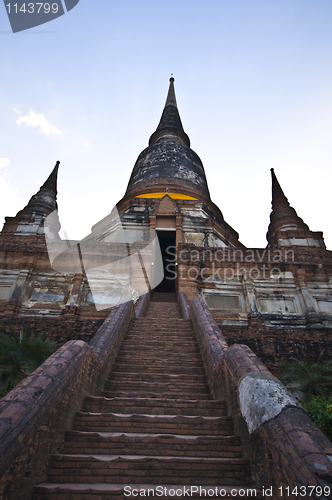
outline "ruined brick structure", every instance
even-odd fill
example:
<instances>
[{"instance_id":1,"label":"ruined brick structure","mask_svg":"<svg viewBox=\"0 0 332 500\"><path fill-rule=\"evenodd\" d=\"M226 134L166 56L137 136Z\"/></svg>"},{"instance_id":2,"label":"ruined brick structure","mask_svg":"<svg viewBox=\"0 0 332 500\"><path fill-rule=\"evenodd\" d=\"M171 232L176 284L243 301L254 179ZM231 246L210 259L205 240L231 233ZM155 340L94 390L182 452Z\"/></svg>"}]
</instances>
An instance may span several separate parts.
<instances>
[{"instance_id":1,"label":"ruined brick structure","mask_svg":"<svg viewBox=\"0 0 332 500\"><path fill-rule=\"evenodd\" d=\"M47 331L60 345L71 338L89 340L107 315L110 308L128 295L135 299L148 289L138 262L136 271L131 270L131 276L122 276L120 285L117 273L106 291L100 269L105 263L105 254L112 255L113 260L128 256L126 244L137 245L144 253L144 246L151 241L151 230L158 232L166 277L157 289L163 291L185 291L190 302L196 297L203 298L230 343L241 342L249 345L275 373L280 361L291 354L300 355L303 349L315 359L324 347L326 355L332 355L330 344L332 321L332 253L326 250L322 233L312 232L289 204L272 169L272 209L266 248L247 248L239 241L237 232L226 223L219 208L211 201L203 165L199 157L190 147L190 140L183 128L176 103L173 78L171 78L168 95L159 125L150 138L149 145L139 156L133 169L125 195L117 205L119 219L112 213L93 227L89 240L89 248L85 251L81 244L84 259L94 258L94 270L87 275L81 265L75 244L67 253L76 254L75 264L51 265L45 241L45 232L55 240L60 226L55 215L51 227L44 225L45 217L56 213L57 177L59 161L45 184L16 217L7 217L0 238L0 322L8 329L10 325L19 329L30 324L34 332Z\"/></svg>"},{"instance_id":2,"label":"ruined brick structure","mask_svg":"<svg viewBox=\"0 0 332 500\"><path fill-rule=\"evenodd\" d=\"M179 118L172 77L166 103L158 128L136 162L125 195L112 213L93 227L90 235L80 242L60 240L56 201L58 162L49 178L18 216L7 219L0 237L0 320L6 328L31 326L34 332L46 331L61 346L55 353L0 401L0 500L124 500L125 487L149 497L162 485L167 486L160 498L182 498L184 488L193 487L195 498L299 498L332 498L332 444L311 421L305 411L274 375L281 360L304 350L315 359L323 348L331 357L332 297L331 253L325 249L322 233L313 233L290 206L272 169L272 210L266 249L246 248L211 200L202 162L192 150ZM205 494L194 488L204 486Z\"/></svg>"}]
</instances>

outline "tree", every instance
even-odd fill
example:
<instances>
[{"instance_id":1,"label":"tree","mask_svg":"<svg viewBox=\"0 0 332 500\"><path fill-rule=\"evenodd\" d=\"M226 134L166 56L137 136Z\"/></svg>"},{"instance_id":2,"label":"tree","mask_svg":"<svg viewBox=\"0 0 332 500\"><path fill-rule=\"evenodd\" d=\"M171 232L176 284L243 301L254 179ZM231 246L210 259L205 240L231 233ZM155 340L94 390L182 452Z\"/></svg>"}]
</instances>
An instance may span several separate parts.
<instances>
[{"instance_id":1,"label":"tree","mask_svg":"<svg viewBox=\"0 0 332 500\"><path fill-rule=\"evenodd\" d=\"M284 362L282 366L279 378L284 381L292 382L297 384L296 390L304 391L304 403L306 403L310 400L312 396L316 396L320 395L324 398L328 397L331 391L332 381L332 359L330 359L320 362L323 352L322 352L316 364L311 362L307 356L304 361L294 358L289 361Z\"/></svg>"},{"instance_id":2,"label":"tree","mask_svg":"<svg viewBox=\"0 0 332 500\"><path fill-rule=\"evenodd\" d=\"M25 328L19 335L11 326L10 334L0 333L0 377L5 377L8 385L14 386L22 380L33 371L54 352L56 347L54 342L48 341L45 334L41 334L31 339L29 328Z\"/></svg>"}]
</instances>

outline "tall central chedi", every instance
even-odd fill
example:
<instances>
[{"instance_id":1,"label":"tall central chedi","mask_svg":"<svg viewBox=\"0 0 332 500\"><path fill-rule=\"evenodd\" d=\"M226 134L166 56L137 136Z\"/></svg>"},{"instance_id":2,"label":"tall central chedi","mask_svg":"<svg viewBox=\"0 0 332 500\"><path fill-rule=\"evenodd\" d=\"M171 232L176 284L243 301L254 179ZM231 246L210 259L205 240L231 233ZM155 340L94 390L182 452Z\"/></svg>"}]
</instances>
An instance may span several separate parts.
<instances>
[{"instance_id":1,"label":"tall central chedi","mask_svg":"<svg viewBox=\"0 0 332 500\"><path fill-rule=\"evenodd\" d=\"M140 224L144 223L157 230L160 241L164 235L160 232L168 232L169 239L173 236L173 242L176 247L180 243L192 243L199 246L219 246L242 247L238 240L238 235L224 220L222 214L217 206L212 203L202 162L198 156L190 147L190 140L183 128L176 101L174 86L174 78L171 78L165 106L157 129L150 137L149 146L139 155L132 172L124 198L117 205L123 224L130 220L132 225L134 213L141 214L138 218Z\"/></svg>"},{"instance_id":2,"label":"tall central chedi","mask_svg":"<svg viewBox=\"0 0 332 500\"><path fill-rule=\"evenodd\" d=\"M192 198L198 196L203 199L210 200L209 192L202 162L195 152L190 149L190 140L183 128L177 106L174 88L174 78L171 78L169 90L164 110L157 129L150 138L149 145L140 155L134 167L127 189L126 196L136 196L151 193L156 189L165 192L166 188L175 193L184 194Z\"/></svg>"}]
</instances>

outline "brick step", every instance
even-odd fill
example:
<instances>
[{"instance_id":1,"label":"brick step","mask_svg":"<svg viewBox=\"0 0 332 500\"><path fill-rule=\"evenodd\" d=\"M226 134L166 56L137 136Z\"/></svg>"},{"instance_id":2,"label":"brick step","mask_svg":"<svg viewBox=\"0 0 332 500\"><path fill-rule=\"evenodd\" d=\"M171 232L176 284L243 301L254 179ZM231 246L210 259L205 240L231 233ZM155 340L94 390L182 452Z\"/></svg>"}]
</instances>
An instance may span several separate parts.
<instances>
[{"instance_id":1,"label":"brick step","mask_svg":"<svg viewBox=\"0 0 332 500\"><path fill-rule=\"evenodd\" d=\"M127 372L134 372L159 373L179 374L183 373L204 374L203 364L199 361L192 362L185 359L170 358L154 360L155 359L147 357L141 358L130 358L130 356L120 357L120 355L118 361L114 368L119 371L120 366ZM141 367L144 362L145 369L144 371Z\"/></svg>"},{"instance_id":2,"label":"brick step","mask_svg":"<svg viewBox=\"0 0 332 500\"><path fill-rule=\"evenodd\" d=\"M171 350L181 352L190 352L195 354L200 352L197 344L194 340L189 340L187 339L182 341L169 339L158 340L154 340L150 341L146 339L144 342L140 340L125 340L121 346L121 351L126 350L126 351L131 350L131 351L135 350L143 352L150 351L160 352L162 350L169 351Z\"/></svg>"},{"instance_id":3,"label":"brick step","mask_svg":"<svg viewBox=\"0 0 332 500\"><path fill-rule=\"evenodd\" d=\"M160 320L159 312L155 317L147 317L147 316L139 318L135 318L133 319L131 324L156 324L160 326L166 327L168 325L178 324L179 325L188 325L192 327L192 322L191 320L183 319L179 317L175 317L170 313L166 312L165 315L167 317L167 321L163 323Z\"/></svg>"},{"instance_id":4,"label":"brick step","mask_svg":"<svg viewBox=\"0 0 332 500\"><path fill-rule=\"evenodd\" d=\"M107 454L134 455L142 453L142 451L150 456L158 455L159 456L197 457L212 458L241 458L242 456L240 439L235 436L185 436L142 433L106 433L71 431L67 431L65 437L65 443L63 451L66 454Z\"/></svg>"},{"instance_id":5,"label":"brick step","mask_svg":"<svg viewBox=\"0 0 332 500\"><path fill-rule=\"evenodd\" d=\"M174 331L162 332L143 331L140 329L138 333L133 332L126 335L123 341L124 345L134 343L141 345L146 343L148 345L153 345L157 343L160 343L166 346L173 343L176 344L181 344L183 343L197 346L197 340L195 336L191 333L187 332L178 332Z\"/></svg>"},{"instance_id":6,"label":"brick step","mask_svg":"<svg viewBox=\"0 0 332 500\"><path fill-rule=\"evenodd\" d=\"M178 391L178 392L170 392L165 391L159 392L153 392L133 390L134 391L117 391L102 391L101 395L108 398L116 398L114 397L123 398L121 397L130 398L138 397L143 398L158 398L181 399L191 399L195 398L199 400L208 400L212 399L212 395L205 393L193 392L187 393Z\"/></svg>"},{"instance_id":7,"label":"brick step","mask_svg":"<svg viewBox=\"0 0 332 500\"><path fill-rule=\"evenodd\" d=\"M149 311L145 314L144 318L138 318L140 319L144 319L145 321L150 320L156 322L156 320L160 319L160 322L164 323L166 325L169 320L173 322L178 321L189 321L187 320L182 319L180 315L174 311L160 311L154 310L156 311Z\"/></svg>"},{"instance_id":8,"label":"brick step","mask_svg":"<svg viewBox=\"0 0 332 500\"><path fill-rule=\"evenodd\" d=\"M189 330L193 332L193 325L191 320L185 319L173 318L171 314L167 314L167 321L160 320L159 315L154 318L148 318L146 317L133 319L130 324L129 329L136 327L140 328L145 327L149 329L153 329L155 328L163 330L168 330L174 328L179 328L185 331Z\"/></svg>"},{"instance_id":9,"label":"brick step","mask_svg":"<svg viewBox=\"0 0 332 500\"><path fill-rule=\"evenodd\" d=\"M122 353L120 349L117 359L120 362L126 360L139 363L150 359L154 362L155 360L159 360L161 362L166 362L169 360L174 363L178 363L187 362L192 364L196 362L197 363L201 363L201 357L198 353L194 355L188 355L185 353L181 354L176 352L174 354L168 353L164 358L163 353L158 352L159 356L156 356L156 353L148 351L144 353L144 355L137 353L134 350L132 354L129 352Z\"/></svg>"},{"instance_id":10,"label":"brick step","mask_svg":"<svg viewBox=\"0 0 332 500\"><path fill-rule=\"evenodd\" d=\"M133 320L130 325L127 331L128 334L132 332L139 334L141 331L153 333L161 335L166 334L171 334L175 335L177 334L195 336L195 332L193 328L192 324L180 323L172 322L167 321L167 325L159 321L154 323L152 320L145 322L135 323L139 320Z\"/></svg>"},{"instance_id":11,"label":"brick step","mask_svg":"<svg viewBox=\"0 0 332 500\"><path fill-rule=\"evenodd\" d=\"M156 301L157 300L165 301L169 301L176 302L176 296L174 292L163 292L153 291L150 304Z\"/></svg>"},{"instance_id":12,"label":"brick step","mask_svg":"<svg viewBox=\"0 0 332 500\"><path fill-rule=\"evenodd\" d=\"M129 326L129 331L135 329L139 330L143 329L149 331L163 332L164 331L171 331L175 332L179 331L183 333L194 333L193 325L191 321L182 320L178 319L172 319L170 316L169 318L160 320L157 318L141 318L132 320Z\"/></svg>"},{"instance_id":13,"label":"brick step","mask_svg":"<svg viewBox=\"0 0 332 500\"><path fill-rule=\"evenodd\" d=\"M150 302L148 306L148 310L151 308L159 306L163 306L166 308L171 308L176 307L178 311L179 309L178 304L177 304L175 296L174 296L171 301L167 296L163 297L159 296L155 296Z\"/></svg>"},{"instance_id":14,"label":"brick step","mask_svg":"<svg viewBox=\"0 0 332 500\"><path fill-rule=\"evenodd\" d=\"M143 330L146 332L157 333L161 334L165 333L172 333L175 335L177 332L182 334L195 335L195 333L191 324L169 322L165 325L159 321L154 323L154 322L150 320L146 322L137 323L135 322L139 320L133 320L128 329L128 332L136 332L138 333Z\"/></svg>"},{"instance_id":15,"label":"brick step","mask_svg":"<svg viewBox=\"0 0 332 500\"><path fill-rule=\"evenodd\" d=\"M138 364L134 367L130 360L128 361L117 362L114 366L114 370L123 372L127 371L131 372L135 369L135 372L150 373L160 373L165 370L166 373L179 374L205 374L202 363L187 363L184 365L179 366L177 363L168 362L161 363L163 362L145 363L142 359L142 363Z\"/></svg>"},{"instance_id":16,"label":"brick step","mask_svg":"<svg viewBox=\"0 0 332 500\"><path fill-rule=\"evenodd\" d=\"M157 311L174 311L179 315L180 319L183 316L181 316L178 304L176 302L160 301L151 301L147 309L146 313Z\"/></svg>"},{"instance_id":17,"label":"brick step","mask_svg":"<svg viewBox=\"0 0 332 500\"><path fill-rule=\"evenodd\" d=\"M249 484L237 485L219 485L216 496L204 492L199 490L200 486L195 484L191 486L185 485L166 485L160 486L149 484L128 484L125 497L124 484L94 483L68 483L64 484L54 483L44 483L35 486L32 500L122 500L125 498L135 498L136 493L139 498L159 498L160 500L173 499L194 498L227 498L247 500L258 499L262 498L260 491L256 490L254 486ZM178 495L173 494L178 490ZM189 487L189 493L187 492ZM190 488L193 488L192 492Z\"/></svg>"},{"instance_id":18,"label":"brick step","mask_svg":"<svg viewBox=\"0 0 332 500\"><path fill-rule=\"evenodd\" d=\"M104 387L104 391L138 391L155 392L153 393L163 392L167 393L174 392L180 393L181 392L192 392L193 394L196 392L209 394L208 385L203 383L195 382L190 383L179 381L161 382L149 381L130 380L132 381L124 380L106 380Z\"/></svg>"},{"instance_id":19,"label":"brick step","mask_svg":"<svg viewBox=\"0 0 332 500\"><path fill-rule=\"evenodd\" d=\"M152 399L135 397L133 398L107 398L100 396L89 396L84 399L83 408L83 412L104 413L108 412L115 413L140 413L147 414L162 415L166 414L179 415L226 416L226 405L224 401L216 400L197 400L153 398Z\"/></svg>"},{"instance_id":20,"label":"brick step","mask_svg":"<svg viewBox=\"0 0 332 500\"><path fill-rule=\"evenodd\" d=\"M180 374L160 373L154 373L151 381L151 373L145 373L131 372L115 371L113 370L110 375L109 381L116 381L120 380L127 381L133 380L134 381L147 381L156 383L157 382L167 383L171 382L176 383L178 382L183 383L193 382L194 383L198 382L203 384L207 384L206 376L202 375L184 374L178 373Z\"/></svg>"},{"instance_id":21,"label":"brick step","mask_svg":"<svg viewBox=\"0 0 332 500\"><path fill-rule=\"evenodd\" d=\"M214 417L196 416L174 415L123 414L115 413L100 413L78 412L76 415L75 426L75 430L101 432L135 432L144 433L148 428L150 433L176 434L191 435L233 435L233 428L232 419L227 416Z\"/></svg>"},{"instance_id":22,"label":"brick step","mask_svg":"<svg viewBox=\"0 0 332 500\"><path fill-rule=\"evenodd\" d=\"M146 312L145 317L165 317L169 314L169 317L182 319L181 315L179 311L178 307L167 306L164 304L151 304L148 308Z\"/></svg>"},{"instance_id":23,"label":"brick step","mask_svg":"<svg viewBox=\"0 0 332 500\"><path fill-rule=\"evenodd\" d=\"M164 306L160 304L161 305L154 305L147 310L145 315L145 319L150 317L155 318L159 318L157 317L168 319L168 318L177 319L182 319L180 314L178 310L178 308L174 307L175 308L169 307L165 308Z\"/></svg>"},{"instance_id":24,"label":"brick step","mask_svg":"<svg viewBox=\"0 0 332 500\"><path fill-rule=\"evenodd\" d=\"M147 311L149 311L162 308L162 310L175 310L179 312L179 307L177 303L172 301L172 302L161 300L159 300L157 301L154 300L150 302L148 306Z\"/></svg>"},{"instance_id":25,"label":"brick step","mask_svg":"<svg viewBox=\"0 0 332 500\"><path fill-rule=\"evenodd\" d=\"M166 344L172 343L177 344L186 343L197 344L197 339L191 334L181 334L175 332L171 334L170 332L166 333L146 332L145 331L144 336L140 330L140 332L127 334L124 339L124 344L130 344L134 343L140 345L147 343L148 345L157 343L162 342Z\"/></svg>"},{"instance_id":26,"label":"brick step","mask_svg":"<svg viewBox=\"0 0 332 500\"><path fill-rule=\"evenodd\" d=\"M137 372L145 371L147 373L173 373L177 374L186 373L190 373L197 374L195 373L203 374L204 371L202 362L196 361L192 362L185 359L169 358L162 360L154 361L154 359L149 357L140 359L135 357L131 360L130 356L122 357L119 356L118 362L114 368L118 369L120 366L124 368L124 371ZM142 370L141 365L143 362L146 370Z\"/></svg>"},{"instance_id":27,"label":"brick step","mask_svg":"<svg viewBox=\"0 0 332 500\"><path fill-rule=\"evenodd\" d=\"M186 337L196 339L195 333L191 328L187 328L175 325L173 327L169 326L167 328L163 328L159 325L154 326L150 324L148 325L143 325L133 326L129 328L127 332L126 337L127 338L133 335L140 337L156 336L157 337L163 338L163 337L167 338L168 336L176 338L181 337Z\"/></svg>"},{"instance_id":28,"label":"brick step","mask_svg":"<svg viewBox=\"0 0 332 500\"><path fill-rule=\"evenodd\" d=\"M184 347L182 348L178 346L174 347L170 346L166 349L165 347L161 348L157 346L144 349L132 346L134 347L124 347L119 351L119 355L124 356L133 356L143 358L147 356L157 358L163 358L172 356L176 357L192 359L202 359L200 355L199 350L191 347L182 346Z\"/></svg>"},{"instance_id":29,"label":"brick step","mask_svg":"<svg viewBox=\"0 0 332 500\"><path fill-rule=\"evenodd\" d=\"M95 482L97 478L103 478L104 482L112 482L121 480L124 484L140 481L153 484L170 483L174 482L186 485L194 477L196 482L202 485L235 484L239 485L250 482L250 471L249 460L242 458L235 458L169 457L152 457L145 455L74 455L59 454L53 456L49 472L49 482L82 482L86 483Z\"/></svg>"},{"instance_id":30,"label":"brick step","mask_svg":"<svg viewBox=\"0 0 332 500\"><path fill-rule=\"evenodd\" d=\"M145 339L143 344L142 339L134 339L136 338L128 339L126 338L123 342L121 348L127 348L134 347L143 350L147 350L154 347L165 348L175 347L178 348L193 348L198 349L197 342L195 339L180 339L176 338L172 339L161 337L157 339Z\"/></svg>"},{"instance_id":31,"label":"brick step","mask_svg":"<svg viewBox=\"0 0 332 500\"><path fill-rule=\"evenodd\" d=\"M133 345L141 348L142 350L145 346L146 349L152 347L156 346L161 347L179 347L183 346L194 347L197 349L197 340L194 338L180 338L176 337L170 338L166 337L152 338L138 339L134 337L130 338L126 337L122 344L123 347L129 347ZM142 343L144 339L144 344Z\"/></svg>"}]
</instances>

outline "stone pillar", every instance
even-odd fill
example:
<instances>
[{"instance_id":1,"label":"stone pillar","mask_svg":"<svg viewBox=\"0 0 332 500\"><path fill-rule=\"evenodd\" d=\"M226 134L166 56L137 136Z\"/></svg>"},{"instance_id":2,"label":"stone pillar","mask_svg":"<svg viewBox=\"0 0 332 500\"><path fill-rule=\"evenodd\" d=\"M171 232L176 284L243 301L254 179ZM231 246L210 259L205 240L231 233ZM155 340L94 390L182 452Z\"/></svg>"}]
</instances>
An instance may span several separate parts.
<instances>
[{"instance_id":1,"label":"stone pillar","mask_svg":"<svg viewBox=\"0 0 332 500\"><path fill-rule=\"evenodd\" d=\"M150 217L150 228L155 230L156 228L156 215L152 215L148 216Z\"/></svg>"},{"instance_id":2,"label":"stone pillar","mask_svg":"<svg viewBox=\"0 0 332 500\"><path fill-rule=\"evenodd\" d=\"M63 315L77 315L79 311L80 302L81 302L82 289L84 278L84 274L80 273L75 273L73 280L66 305L62 312Z\"/></svg>"},{"instance_id":3,"label":"stone pillar","mask_svg":"<svg viewBox=\"0 0 332 500\"><path fill-rule=\"evenodd\" d=\"M310 323L319 323L318 313L316 301L312 296L308 288L306 281L306 274L304 269L298 269L296 273L297 282L298 288L304 303L306 311L305 315L309 319Z\"/></svg>"},{"instance_id":4,"label":"stone pillar","mask_svg":"<svg viewBox=\"0 0 332 500\"><path fill-rule=\"evenodd\" d=\"M176 215L176 246L177 248L178 244L183 242L183 238L182 223L182 215Z\"/></svg>"},{"instance_id":5,"label":"stone pillar","mask_svg":"<svg viewBox=\"0 0 332 500\"><path fill-rule=\"evenodd\" d=\"M21 270L15 284L14 289L12 295L4 309L4 314L17 314L21 307L24 297L26 290L26 285L31 272L31 269L27 270Z\"/></svg>"},{"instance_id":6,"label":"stone pillar","mask_svg":"<svg viewBox=\"0 0 332 500\"><path fill-rule=\"evenodd\" d=\"M248 314L248 318L249 324L256 323L257 323L258 317L258 311L254 284L250 281L245 281L243 278L243 286L246 298L246 302Z\"/></svg>"}]
</instances>

